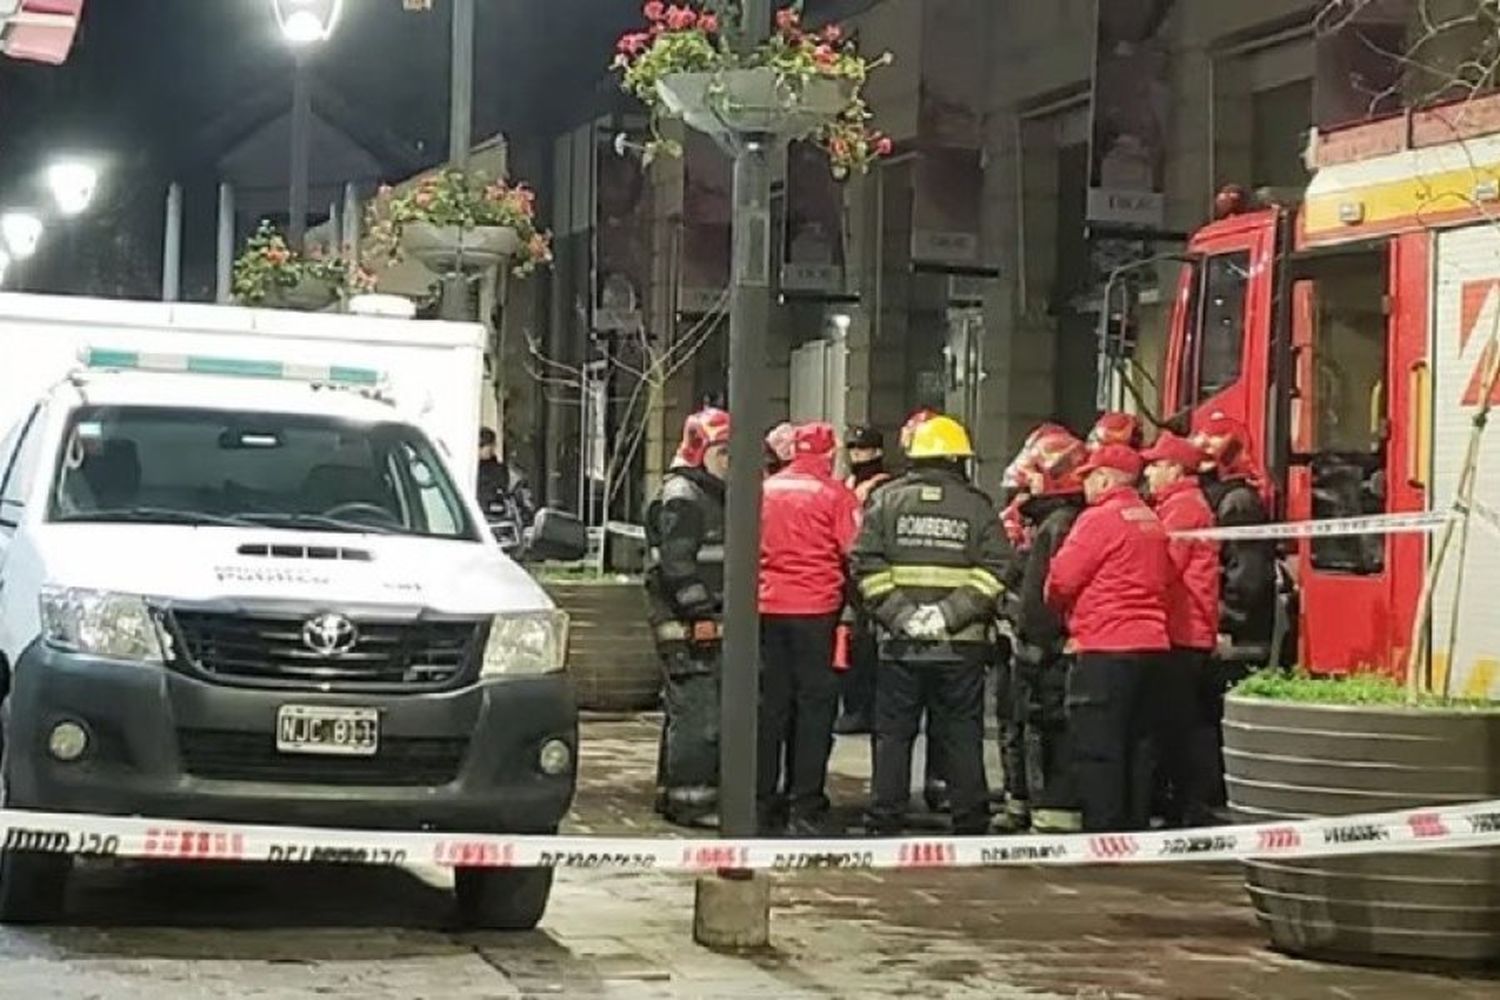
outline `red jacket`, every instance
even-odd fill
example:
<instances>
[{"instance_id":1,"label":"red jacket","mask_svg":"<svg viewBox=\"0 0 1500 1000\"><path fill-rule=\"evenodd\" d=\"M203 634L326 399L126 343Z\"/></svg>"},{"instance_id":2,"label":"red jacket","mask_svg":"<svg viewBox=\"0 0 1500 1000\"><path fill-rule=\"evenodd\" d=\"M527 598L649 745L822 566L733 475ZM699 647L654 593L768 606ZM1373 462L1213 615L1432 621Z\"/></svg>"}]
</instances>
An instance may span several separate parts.
<instances>
[{"instance_id":1,"label":"red jacket","mask_svg":"<svg viewBox=\"0 0 1500 1000\"><path fill-rule=\"evenodd\" d=\"M861 504L852 491L832 477L832 455L800 454L783 470L766 479L763 485L762 531L760 563L759 608L764 615L827 615L839 611L845 601L846 559L858 533Z\"/></svg>"},{"instance_id":2,"label":"red jacket","mask_svg":"<svg viewBox=\"0 0 1500 1000\"><path fill-rule=\"evenodd\" d=\"M1168 650L1167 593L1172 574L1166 533L1158 519L1133 488L1120 485L1104 494L1096 503L1081 514L1052 560L1045 586L1045 602L1066 619L1071 648L1079 652L1150 652Z\"/></svg>"},{"instance_id":3,"label":"red jacket","mask_svg":"<svg viewBox=\"0 0 1500 1000\"><path fill-rule=\"evenodd\" d=\"M1217 643L1221 568L1218 542L1173 539L1168 544L1174 577L1168 592L1168 631L1172 647L1197 650L1213 650ZM1212 528L1216 521L1195 476L1173 482L1155 498L1155 510L1168 533Z\"/></svg>"}]
</instances>

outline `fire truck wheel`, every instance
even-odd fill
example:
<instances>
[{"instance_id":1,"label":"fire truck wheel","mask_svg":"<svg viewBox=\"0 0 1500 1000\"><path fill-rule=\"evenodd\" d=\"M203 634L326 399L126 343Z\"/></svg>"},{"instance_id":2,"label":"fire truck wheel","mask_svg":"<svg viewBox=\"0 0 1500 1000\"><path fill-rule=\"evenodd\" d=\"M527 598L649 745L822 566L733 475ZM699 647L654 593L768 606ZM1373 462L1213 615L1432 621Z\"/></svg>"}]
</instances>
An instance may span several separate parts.
<instances>
[{"instance_id":1,"label":"fire truck wheel","mask_svg":"<svg viewBox=\"0 0 1500 1000\"><path fill-rule=\"evenodd\" d=\"M456 868L455 873L455 891L460 920L464 926L476 929L521 931L534 929L543 917L548 903L555 869L549 868Z\"/></svg>"}]
</instances>

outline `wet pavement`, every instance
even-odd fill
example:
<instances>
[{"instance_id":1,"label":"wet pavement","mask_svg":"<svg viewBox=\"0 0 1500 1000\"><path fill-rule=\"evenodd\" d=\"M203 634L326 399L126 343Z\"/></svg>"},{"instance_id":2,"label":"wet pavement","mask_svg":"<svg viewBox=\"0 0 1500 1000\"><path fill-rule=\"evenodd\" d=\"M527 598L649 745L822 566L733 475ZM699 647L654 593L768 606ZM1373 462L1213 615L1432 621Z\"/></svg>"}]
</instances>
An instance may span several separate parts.
<instances>
[{"instance_id":1,"label":"wet pavement","mask_svg":"<svg viewBox=\"0 0 1500 1000\"><path fill-rule=\"evenodd\" d=\"M220 866L166 867L121 864L86 868L76 880L68 928L0 930L0 999L389 998L594 997L693 998L726 997L1180 998L1196 1000L1398 1000L1439 995L1455 1000L1500 997L1500 981L1342 967L1293 960L1265 948L1233 867L952 871L814 872L777 876L774 886L773 947L755 956L720 956L691 944L692 879L660 874L562 873L541 930L520 936L456 932L446 881L441 871ZM594 719L586 725L580 796L570 827L580 833L672 834L649 811L656 744L652 718ZM841 739L832 789L847 818L857 817L868 767L868 741Z\"/></svg>"}]
</instances>

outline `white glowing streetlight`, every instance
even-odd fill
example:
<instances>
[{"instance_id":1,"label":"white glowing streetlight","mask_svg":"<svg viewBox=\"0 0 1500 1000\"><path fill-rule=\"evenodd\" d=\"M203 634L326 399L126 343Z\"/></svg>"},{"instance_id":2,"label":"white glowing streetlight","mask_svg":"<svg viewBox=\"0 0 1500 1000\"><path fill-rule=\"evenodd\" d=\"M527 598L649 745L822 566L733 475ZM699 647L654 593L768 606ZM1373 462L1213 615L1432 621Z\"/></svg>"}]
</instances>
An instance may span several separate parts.
<instances>
[{"instance_id":1,"label":"white glowing streetlight","mask_svg":"<svg viewBox=\"0 0 1500 1000\"><path fill-rule=\"evenodd\" d=\"M76 216L86 210L93 199L99 180L98 170L90 164L79 161L61 161L51 165L46 172L47 183L59 209L64 216Z\"/></svg>"},{"instance_id":2,"label":"white glowing streetlight","mask_svg":"<svg viewBox=\"0 0 1500 1000\"><path fill-rule=\"evenodd\" d=\"M343 0L272 0L273 10L279 27L285 40L294 46L301 47L323 42L331 37L342 10Z\"/></svg>"},{"instance_id":3,"label":"white glowing streetlight","mask_svg":"<svg viewBox=\"0 0 1500 1000\"><path fill-rule=\"evenodd\" d=\"M22 211L12 211L0 216L0 236L12 260L24 260L34 255L44 230L43 222L33 213Z\"/></svg>"}]
</instances>

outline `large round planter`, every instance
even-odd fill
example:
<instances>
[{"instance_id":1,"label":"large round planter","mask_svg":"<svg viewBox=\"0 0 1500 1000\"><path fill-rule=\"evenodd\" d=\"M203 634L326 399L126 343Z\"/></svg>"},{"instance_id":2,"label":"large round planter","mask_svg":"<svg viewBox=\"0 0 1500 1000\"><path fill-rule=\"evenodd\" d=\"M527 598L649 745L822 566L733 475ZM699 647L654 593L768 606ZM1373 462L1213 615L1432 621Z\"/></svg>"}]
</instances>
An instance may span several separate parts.
<instances>
[{"instance_id":1,"label":"large round planter","mask_svg":"<svg viewBox=\"0 0 1500 1000\"><path fill-rule=\"evenodd\" d=\"M514 228L499 226L462 227L458 226L438 226L423 222L403 224L401 235L402 251L438 274L485 271L499 266L520 251L520 237Z\"/></svg>"},{"instance_id":2,"label":"large round planter","mask_svg":"<svg viewBox=\"0 0 1500 1000\"><path fill-rule=\"evenodd\" d=\"M661 673L649 623L643 586L639 580L592 580L588 581L544 581L544 586L556 604L570 615L568 669L574 681L581 709L613 712L646 710L657 706L661 687Z\"/></svg>"},{"instance_id":3,"label":"large round planter","mask_svg":"<svg viewBox=\"0 0 1500 1000\"><path fill-rule=\"evenodd\" d=\"M853 85L841 80L815 78L795 87L787 84L770 67L709 73L671 73L658 82L657 91L669 112L681 118L694 129L712 135L763 133L789 138L802 138L833 119L847 106Z\"/></svg>"},{"instance_id":4,"label":"large round planter","mask_svg":"<svg viewBox=\"0 0 1500 1000\"><path fill-rule=\"evenodd\" d=\"M1315 705L1233 696L1228 699L1224 728L1226 773L1230 805L1238 820L1252 822L1358 814L1500 798L1500 708L1493 712ZM1258 916L1277 948L1296 954L1347 962L1412 963L1492 963L1500 960L1500 849L1471 850L1319 859L1253 861L1246 864L1247 889Z\"/></svg>"},{"instance_id":5,"label":"large round planter","mask_svg":"<svg viewBox=\"0 0 1500 1000\"><path fill-rule=\"evenodd\" d=\"M325 280L305 278L292 287L273 285L267 292L261 304L264 308L270 308L306 311L320 311L332 305L338 297L338 287Z\"/></svg>"}]
</instances>

